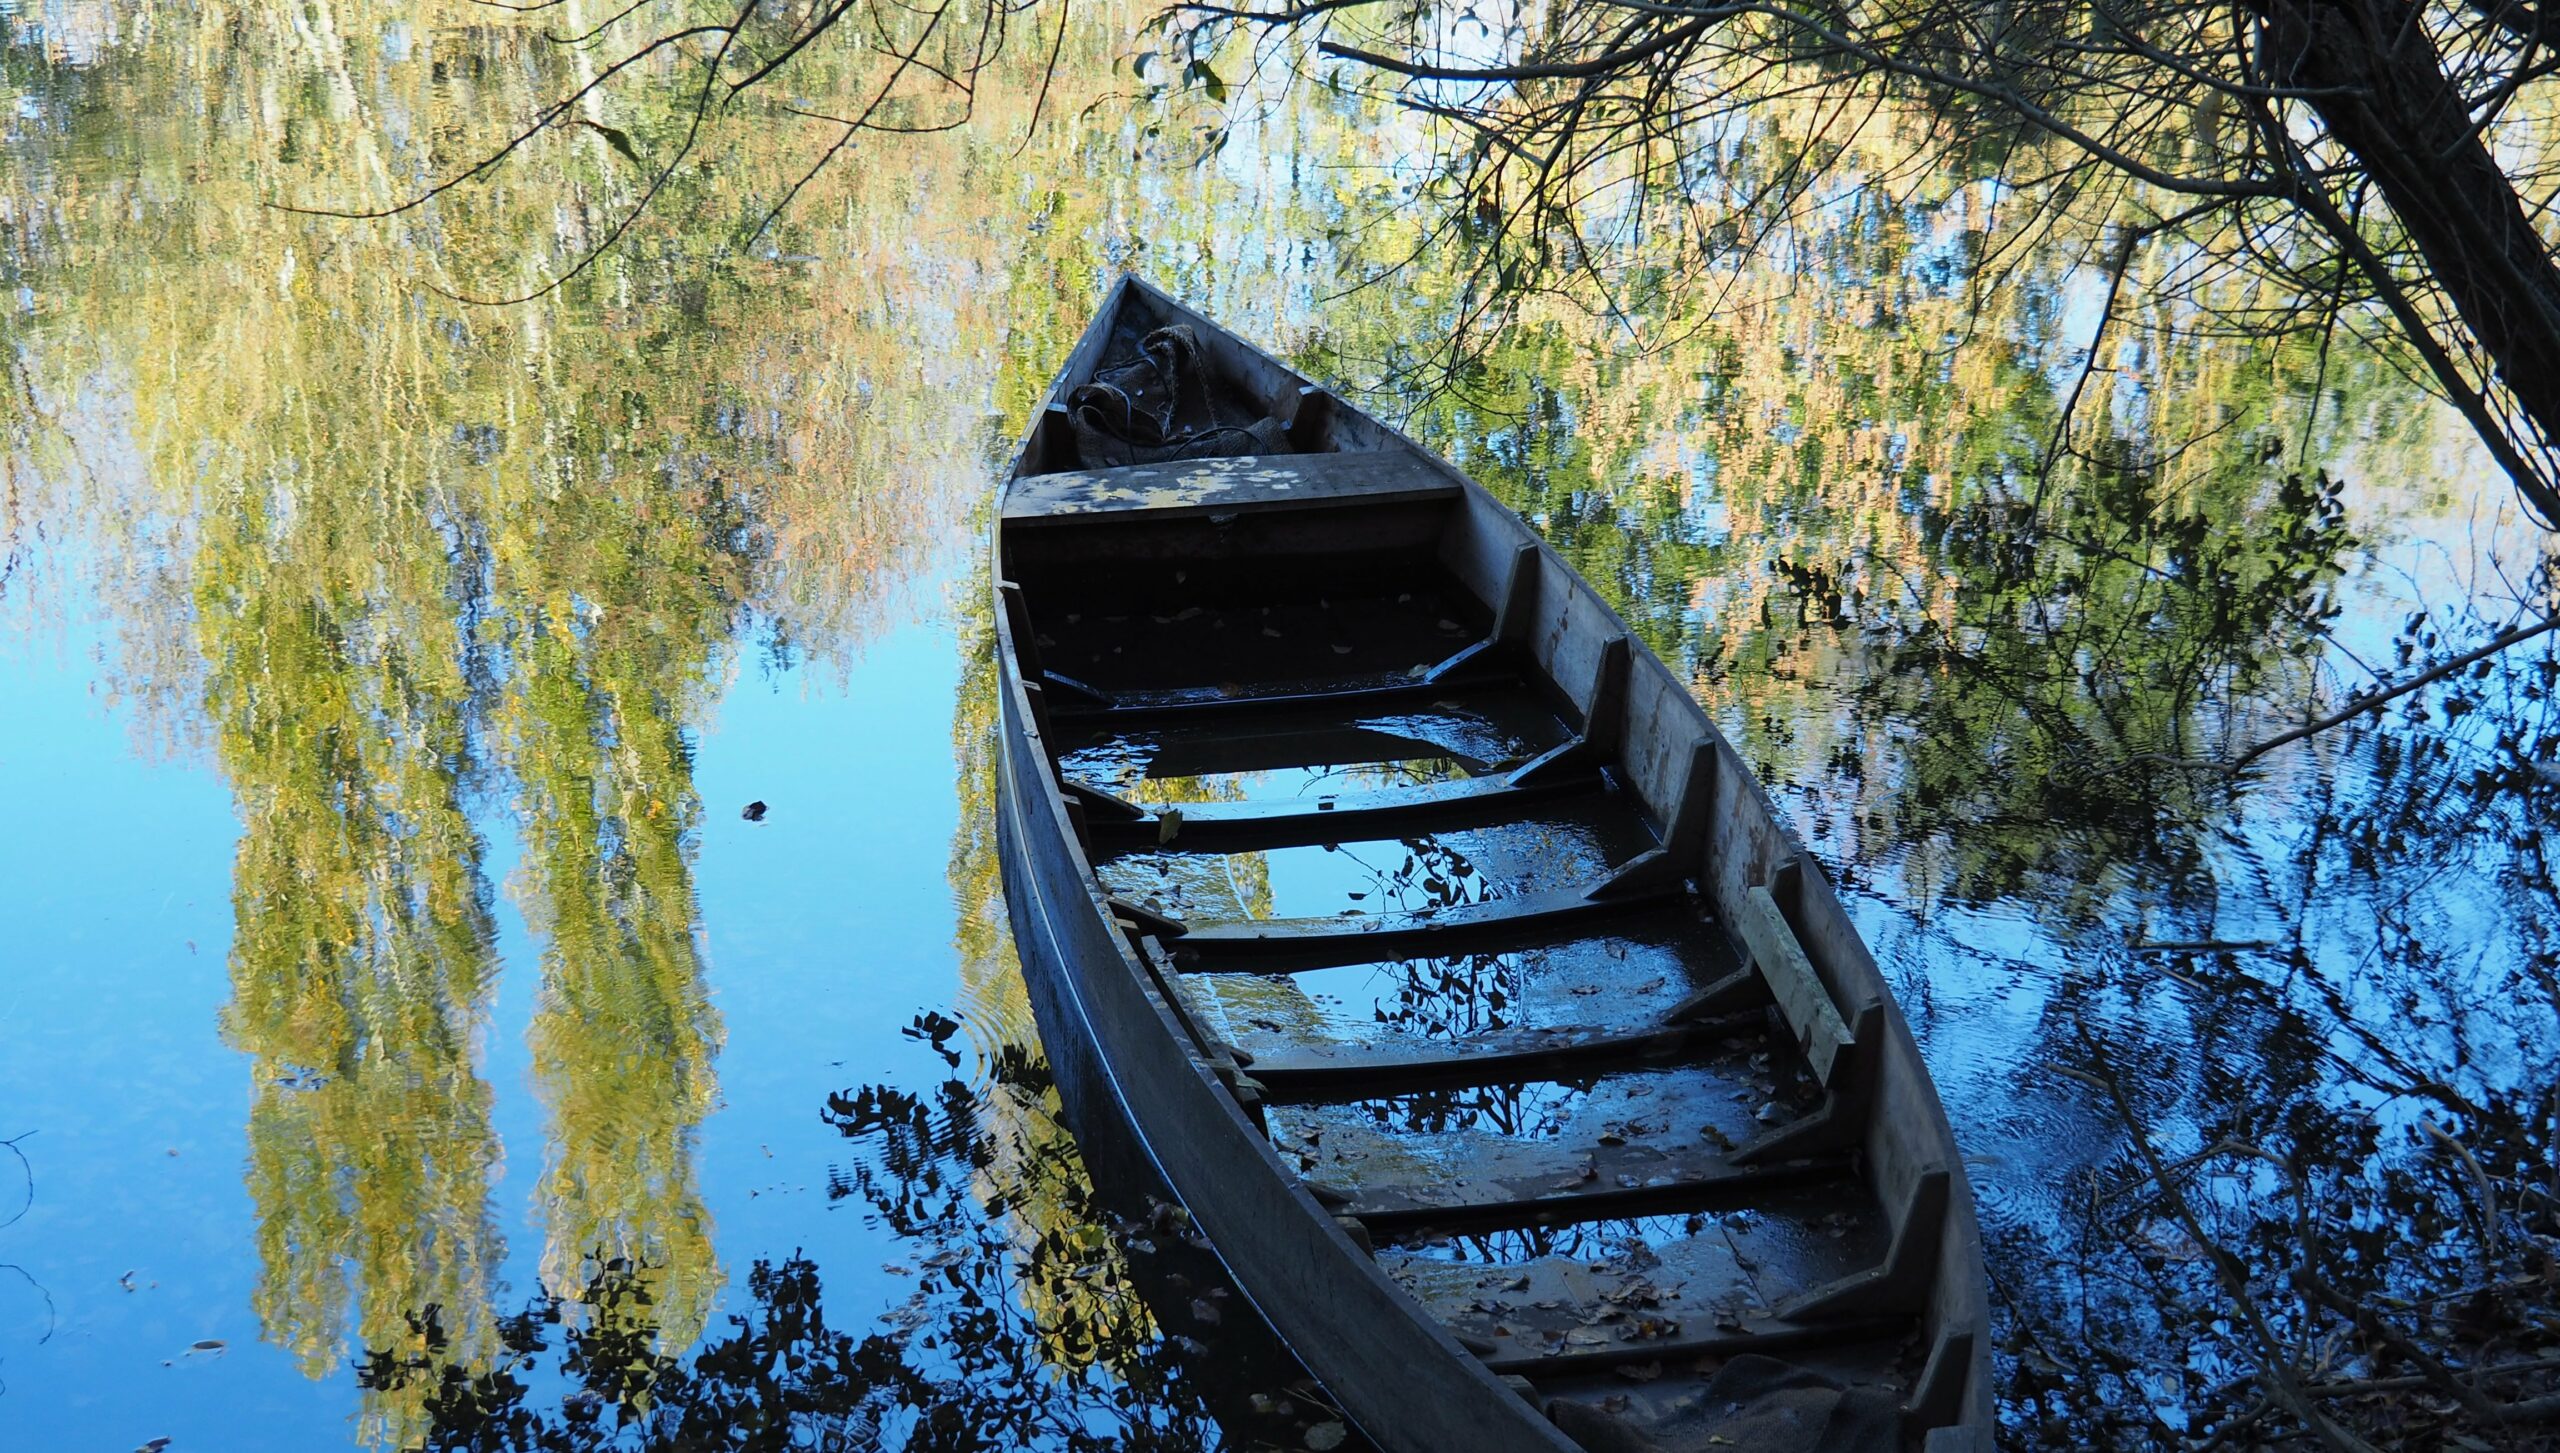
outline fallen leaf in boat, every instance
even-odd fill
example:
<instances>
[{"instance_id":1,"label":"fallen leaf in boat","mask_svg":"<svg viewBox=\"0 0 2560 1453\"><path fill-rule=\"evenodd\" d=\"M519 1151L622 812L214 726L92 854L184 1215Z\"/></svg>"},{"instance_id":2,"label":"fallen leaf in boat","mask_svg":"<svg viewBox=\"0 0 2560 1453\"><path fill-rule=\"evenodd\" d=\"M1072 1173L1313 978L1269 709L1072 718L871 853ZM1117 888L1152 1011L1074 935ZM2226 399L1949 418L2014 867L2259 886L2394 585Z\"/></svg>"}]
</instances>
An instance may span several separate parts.
<instances>
[{"instance_id":1,"label":"fallen leaf in boat","mask_svg":"<svg viewBox=\"0 0 2560 1453\"><path fill-rule=\"evenodd\" d=\"M1436 623L1438 628L1443 631L1452 632L1462 630L1462 625L1457 621L1446 618L1441 618Z\"/></svg>"},{"instance_id":2,"label":"fallen leaf in boat","mask_svg":"<svg viewBox=\"0 0 2560 1453\"><path fill-rule=\"evenodd\" d=\"M1262 629L1261 634L1266 637L1278 639L1283 637L1283 633L1276 629L1267 626Z\"/></svg>"},{"instance_id":3,"label":"fallen leaf in boat","mask_svg":"<svg viewBox=\"0 0 2560 1453\"><path fill-rule=\"evenodd\" d=\"M1608 1333L1589 1327L1577 1327L1567 1332L1564 1339L1569 1345L1582 1346L1595 1346L1606 1345L1614 1340Z\"/></svg>"},{"instance_id":4,"label":"fallen leaf in boat","mask_svg":"<svg viewBox=\"0 0 2560 1453\"><path fill-rule=\"evenodd\" d=\"M1652 1305L1660 1300L1659 1290L1649 1281L1639 1278L1628 1281L1606 1294L1609 1300L1623 1304Z\"/></svg>"},{"instance_id":5,"label":"fallen leaf in boat","mask_svg":"<svg viewBox=\"0 0 2560 1453\"><path fill-rule=\"evenodd\" d=\"M1191 1310L1196 1319L1206 1324L1217 1325L1222 1321L1223 1314L1214 1301L1204 1298L1199 1298L1192 1301Z\"/></svg>"},{"instance_id":6,"label":"fallen leaf in boat","mask_svg":"<svg viewBox=\"0 0 2560 1453\"><path fill-rule=\"evenodd\" d=\"M1617 1375L1628 1380L1638 1382L1649 1382L1659 1378L1663 1370L1661 1363L1657 1361L1640 1364L1624 1364L1613 1369Z\"/></svg>"},{"instance_id":7,"label":"fallen leaf in boat","mask_svg":"<svg viewBox=\"0 0 2560 1453\"><path fill-rule=\"evenodd\" d=\"M1348 655L1352 653L1354 648L1348 645L1334 644L1331 648L1336 655Z\"/></svg>"},{"instance_id":8,"label":"fallen leaf in boat","mask_svg":"<svg viewBox=\"0 0 2560 1453\"><path fill-rule=\"evenodd\" d=\"M1310 1426L1305 1433L1305 1446L1316 1453L1326 1453L1330 1450L1340 1447L1347 1437L1347 1430L1344 1424L1338 1421L1327 1421Z\"/></svg>"},{"instance_id":9,"label":"fallen leaf in boat","mask_svg":"<svg viewBox=\"0 0 2560 1453\"><path fill-rule=\"evenodd\" d=\"M1615 1147L1625 1145L1627 1141L1625 1136L1614 1133L1605 1133L1598 1138L1598 1143L1603 1146Z\"/></svg>"}]
</instances>

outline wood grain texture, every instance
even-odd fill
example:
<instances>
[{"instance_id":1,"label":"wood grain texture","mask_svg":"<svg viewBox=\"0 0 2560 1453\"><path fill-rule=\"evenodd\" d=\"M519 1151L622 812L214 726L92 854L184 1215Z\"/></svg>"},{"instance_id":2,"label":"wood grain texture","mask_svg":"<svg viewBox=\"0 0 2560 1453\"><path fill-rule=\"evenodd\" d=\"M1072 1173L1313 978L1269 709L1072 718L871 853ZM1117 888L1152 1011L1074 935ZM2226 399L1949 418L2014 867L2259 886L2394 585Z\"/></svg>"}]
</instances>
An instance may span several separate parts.
<instances>
[{"instance_id":1,"label":"wood grain texture","mask_svg":"<svg viewBox=\"0 0 2560 1453\"><path fill-rule=\"evenodd\" d=\"M1034 475L1015 480L1005 495L1002 517L1007 528L1059 525L1143 513L1152 521L1188 519L1207 515L1458 497L1462 488L1423 461L1400 453L1332 453L1288 456L1247 456Z\"/></svg>"}]
</instances>

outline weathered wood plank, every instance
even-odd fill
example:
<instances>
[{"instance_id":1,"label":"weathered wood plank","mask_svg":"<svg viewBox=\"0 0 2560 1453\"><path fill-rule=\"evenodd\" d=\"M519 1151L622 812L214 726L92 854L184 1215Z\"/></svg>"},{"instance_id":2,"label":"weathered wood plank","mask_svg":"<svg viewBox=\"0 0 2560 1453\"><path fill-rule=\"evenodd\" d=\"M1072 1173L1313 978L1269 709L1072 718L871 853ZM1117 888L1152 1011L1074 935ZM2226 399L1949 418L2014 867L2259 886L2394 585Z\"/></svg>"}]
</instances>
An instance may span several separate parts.
<instances>
[{"instance_id":1,"label":"weathered wood plank","mask_svg":"<svg viewBox=\"0 0 2560 1453\"><path fill-rule=\"evenodd\" d=\"M1231 852L1394 835L1408 829L1504 823L1527 813L1538 803L1564 795L1602 790L1603 780L1593 773L1579 778L1558 778L1523 788L1500 776L1462 778L1405 788L1277 801L1145 806L1143 815L1116 822L1096 821L1093 840L1098 848L1170 846L1188 850Z\"/></svg>"},{"instance_id":2,"label":"weathered wood plank","mask_svg":"<svg viewBox=\"0 0 2560 1453\"><path fill-rule=\"evenodd\" d=\"M1515 939L1570 923L1621 916L1679 896L1668 889L1595 900L1582 890L1566 890L1454 907L1435 913L1385 914L1363 917L1277 919L1191 928L1176 944L1177 963L1187 971L1235 970L1270 973L1291 968L1463 951L1465 945Z\"/></svg>"},{"instance_id":3,"label":"weathered wood plank","mask_svg":"<svg viewBox=\"0 0 2560 1453\"><path fill-rule=\"evenodd\" d=\"M1768 889L1756 885L1745 892L1736 926L1817 1078L1828 1084L1839 1056L1856 1044L1854 1039Z\"/></svg>"},{"instance_id":4,"label":"weathered wood plank","mask_svg":"<svg viewBox=\"0 0 2560 1453\"><path fill-rule=\"evenodd\" d=\"M1798 1323L1772 1319L1752 1319L1705 1336L1669 1338L1546 1355L1499 1355L1485 1359L1486 1368L1496 1373L1540 1378L1604 1372L1628 1363L1659 1362L1667 1366L1691 1363L1704 1356L1731 1357L1751 1353L1771 1354L1817 1346L1829 1348L1908 1335L1910 1323L1901 1318L1865 1318L1817 1323Z\"/></svg>"},{"instance_id":5,"label":"weathered wood plank","mask_svg":"<svg viewBox=\"0 0 2560 1453\"><path fill-rule=\"evenodd\" d=\"M1846 1156L1837 1155L1741 1167L1719 1158L1697 1156L1697 1163L1678 1166L1658 1183L1623 1187L1601 1177L1574 1188L1551 1187L1544 1192L1507 1200L1441 1204L1411 1200L1391 1206L1374 1205L1372 1195L1358 1195L1336 1211L1359 1220L1381 1241L1426 1231L1454 1233L1504 1227L1524 1227L1750 1207L1774 1191L1829 1182L1847 1182L1854 1174L1854 1164Z\"/></svg>"},{"instance_id":6,"label":"weathered wood plank","mask_svg":"<svg viewBox=\"0 0 2560 1453\"><path fill-rule=\"evenodd\" d=\"M1369 1048L1265 1055L1256 1060L1255 1074L1275 1101L1378 1095L1431 1086L1509 1082L1626 1066L1645 1060L1668 1060L1702 1042L1723 1037L1757 1022L1758 1015L1672 1027L1627 1031L1597 1030L1547 1032L1445 1042L1438 1053L1382 1053Z\"/></svg>"},{"instance_id":7,"label":"weathered wood plank","mask_svg":"<svg viewBox=\"0 0 2560 1453\"><path fill-rule=\"evenodd\" d=\"M1237 512L1457 498L1462 487L1422 457L1401 451L1207 459L1027 476L1011 482L1001 507L1006 528L1062 525L1143 514L1152 519L1176 519Z\"/></svg>"},{"instance_id":8,"label":"weathered wood plank","mask_svg":"<svg viewBox=\"0 0 2560 1453\"><path fill-rule=\"evenodd\" d=\"M1430 669L1400 678L1270 683L1263 694L1206 688L1169 692L1132 693L1106 699L1108 704L1056 703L1060 716L1128 733L1163 720L1186 720L1217 715L1254 714L1314 707L1359 710L1417 700L1431 701L1455 692L1516 685L1519 673L1477 655L1446 675L1435 675Z\"/></svg>"}]
</instances>

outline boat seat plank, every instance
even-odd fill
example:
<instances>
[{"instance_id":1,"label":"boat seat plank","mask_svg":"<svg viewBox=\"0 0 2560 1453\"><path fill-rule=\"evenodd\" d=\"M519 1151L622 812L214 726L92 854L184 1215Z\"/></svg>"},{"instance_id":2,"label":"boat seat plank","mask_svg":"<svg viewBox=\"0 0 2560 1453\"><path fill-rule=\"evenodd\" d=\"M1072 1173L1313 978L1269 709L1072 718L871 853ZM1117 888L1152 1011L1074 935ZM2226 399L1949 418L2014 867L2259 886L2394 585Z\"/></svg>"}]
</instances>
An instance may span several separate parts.
<instances>
[{"instance_id":1,"label":"boat seat plank","mask_svg":"<svg viewBox=\"0 0 2560 1453\"><path fill-rule=\"evenodd\" d=\"M1057 737L1061 771L1139 800L1150 795L1149 781L1235 774L1268 773L1281 796L1300 798L1330 768L1367 764L1447 763L1472 776L1497 775L1508 764L1535 756L1568 735L1551 707L1533 692L1517 684L1507 689L1439 690L1422 699L1399 702L1386 712L1365 710L1357 703L1322 702L1293 709L1271 709L1236 718L1166 722L1127 728L1109 721L1060 724Z\"/></svg>"},{"instance_id":2,"label":"boat seat plank","mask_svg":"<svg viewBox=\"0 0 2560 1453\"><path fill-rule=\"evenodd\" d=\"M1771 1318L1742 1319L1698 1335L1673 1336L1651 1341L1614 1341L1590 1348L1573 1348L1568 1342L1559 1352L1505 1351L1483 1358L1488 1369L1498 1374L1544 1379L1613 1371L1622 1366L1694 1364L1704 1357L1730 1358L1748 1354L1775 1356L1818 1347L1836 1353L1861 1343L1874 1344L1875 1368L1890 1369L1910 1328L1907 1318L1870 1317L1843 1321L1807 1323Z\"/></svg>"},{"instance_id":3,"label":"boat seat plank","mask_svg":"<svg viewBox=\"0 0 2560 1453\"><path fill-rule=\"evenodd\" d=\"M1159 846L1226 852L1388 835L1425 827L1499 823L1524 814L1542 800L1578 792L1598 792L1606 785L1597 774L1520 787L1503 777L1456 778L1403 788L1259 802L1221 802L1171 805L1139 804L1141 815L1093 824L1096 847Z\"/></svg>"},{"instance_id":4,"label":"boat seat plank","mask_svg":"<svg viewBox=\"0 0 2560 1453\"><path fill-rule=\"evenodd\" d=\"M1638 1030L1560 1029L1431 1041L1415 1050L1384 1050L1371 1046L1310 1047L1285 1054L1257 1056L1254 1073L1275 1100L1309 1099L1385 1093L1433 1085L1482 1084L1618 1068L1649 1061L1667 1061L1760 1024L1760 1015L1744 1015L1728 1020Z\"/></svg>"},{"instance_id":5,"label":"boat seat plank","mask_svg":"<svg viewBox=\"0 0 2560 1453\"><path fill-rule=\"evenodd\" d=\"M1471 645L1436 665L1399 672L1294 680L1257 684L1111 693L1077 683L1081 699L1059 703L1059 719L1127 731L1131 723L1259 713L1313 707L1370 709L1435 698L1456 691L1520 686L1524 680L1516 669L1475 652Z\"/></svg>"},{"instance_id":6,"label":"boat seat plank","mask_svg":"<svg viewBox=\"0 0 2560 1453\"><path fill-rule=\"evenodd\" d=\"M1603 921L1674 899L1679 892L1668 888L1604 898L1571 889L1455 906L1443 910L1347 917L1256 920L1189 928L1173 945L1177 966L1188 972L1239 970L1268 973L1286 965L1313 967L1359 960L1454 952L1461 946L1524 938L1574 923Z\"/></svg>"},{"instance_id":7,"label":"boat seat plank","mask_svg":"<svg viewBox=\"0 0 2560 1453\"><path fill-rule=\"evenodd\" d=\"M1355 1198L1337 1211L1361 1220L1380 1240L1426 1231L1457 1231L1485 1227L1549 1225L1749 1207L1775 1190L1817 1183L1845 1187L1855 1170L1848 1156L1836 1155L1742 1167L1720 1157L1670 1156L1659 1158L1640 1155L1611 1157L1611 1164L1635 1164L1647 1171L1634 1186L1618 1185L1616 1176L1631 1173L1602 1170L1593 1179L1569 1188L1550 1183L1546 1189L1504 1199L1458 1203L1421 1200L1408 1204L1382 1204L1379 1196Z\"/></svg>"},{"instance_id":8,"label":"boat seat plank","mask_svg":"<svg viewBox=\"0 0 2560 1453\"><path fill-rule=\"evenodd\" d=\"M1003 497L1002 514L1006 528L1056 526L1145 515L1152 519L1177 519L1248 511L1457 499L1463 487L1419 456L1400 453L1345 452L1191 460L1030 476L1013 480Z\"/></svg>"}]
</instances>

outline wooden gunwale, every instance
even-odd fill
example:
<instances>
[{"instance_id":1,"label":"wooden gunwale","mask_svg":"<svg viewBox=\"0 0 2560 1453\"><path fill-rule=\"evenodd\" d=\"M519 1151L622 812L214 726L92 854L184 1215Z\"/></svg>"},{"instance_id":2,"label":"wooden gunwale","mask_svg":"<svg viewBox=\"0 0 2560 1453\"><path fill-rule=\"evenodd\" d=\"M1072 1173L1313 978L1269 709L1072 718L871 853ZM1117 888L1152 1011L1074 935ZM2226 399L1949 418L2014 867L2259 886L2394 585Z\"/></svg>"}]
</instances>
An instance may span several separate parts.
<instances>
[{"instance_id":1,"label":"wooden gunwale","mask_svg":"<svg viewBox=\"0 0 2560 1453\"><path fill-rule=\"evenodd\" d=\"M1733 1192L1852 1157L1886 1209L1895 1235L1887 1264L1794 1299L1797 1315L1655 1348L1666 1356L1825 1346L1907 1331L1916 1315L1928 1351L1906 1398L1909 1424L1929 1453L1989 1447L1988 1311L1971 1196L1917 1049L1840 905L1740 759L1681 686L1553 551L1464 476L1230 335L1218 333L1221 367L1268 398L1294 397L1355 443L1405 451L1456 487L1442 559L1496 613L1496 633L1441 666L1456 671L1503 652L1526 651L1538 680L1591 683L1574 699L1581 733L1551 764L1577 773L1600 762L1645 805L1665 843L1619 882L1623 897L1559 894L1539 903L1344 930L1342 924L1196 928L1168 945L1180 967L1275 970L1530 933L1695 892L1713 917L1752 929L1754 963L1806 1040L1845 1065L1815 1129L1831 1151L1736 1164ZM1450 681L1138 704L1049 702L1019 673L1015 625L1000 608L995 619L1004 730L998 828L1019 936L1053 1052L1100 1070L1111 1099L1267 1320L1383 1448L1573 1449L1501 1376L1571 1377L1629 1360L1628 1350L1489 1359L1465 1348L1392 1279L1278 1157L1249 1114L1237 1059L1177 1013L1113 917L1079 833L1124 839L1155 818L1109 821L1072 806L1042 743L1043 713L1089 722L1328 706L1373 690L1381 701L1452 690ZM1215 328L1134 278L1123 278L1079 343L1027 437L1016 474L1038 472L1056 448L1056 402L1067 382L1089 374L1123 308ZM1378 1217L1514 1216L1519 1205L1396 1209ZM1242 815L1214 830L1268 828L1306 814ZM1844 1319L1862 1301L1895 1317ZM1543 1199L1586 1207L1607 1202L1597 1194Z\"/></svg>"}]
</instances>

